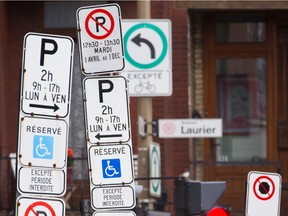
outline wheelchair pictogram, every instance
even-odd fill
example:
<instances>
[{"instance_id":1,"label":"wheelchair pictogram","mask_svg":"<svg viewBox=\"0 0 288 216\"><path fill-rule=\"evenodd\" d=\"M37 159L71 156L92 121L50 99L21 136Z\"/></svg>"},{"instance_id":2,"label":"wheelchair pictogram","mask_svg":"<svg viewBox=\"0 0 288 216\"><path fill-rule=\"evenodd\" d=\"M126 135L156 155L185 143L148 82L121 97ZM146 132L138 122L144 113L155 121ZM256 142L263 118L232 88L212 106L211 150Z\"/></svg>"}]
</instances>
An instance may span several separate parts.
<instances>
[{"instance_id":1,"label":"wheelchair pictogram","mask_svg":"<svg viewBox=\"0 0 288 216\"><path fill-rule=\"evenodd\" d=\"M120 159L104 159L106 160L102 160L102 168L103 178L117 178L121 177L121 170L120 163Z\"/></svg>"},{"instance_id":2,"label":"wheelchair pictogram","mask_svg":"<svg viewBox=\"0 0 288 216\"><path fill-rule=\"evenodd\" d=\"M43 136L35 135L33 141L33 156L34 158L51 159L53 158L53 137L51 136Z\"/></svg>"}]
</instances>

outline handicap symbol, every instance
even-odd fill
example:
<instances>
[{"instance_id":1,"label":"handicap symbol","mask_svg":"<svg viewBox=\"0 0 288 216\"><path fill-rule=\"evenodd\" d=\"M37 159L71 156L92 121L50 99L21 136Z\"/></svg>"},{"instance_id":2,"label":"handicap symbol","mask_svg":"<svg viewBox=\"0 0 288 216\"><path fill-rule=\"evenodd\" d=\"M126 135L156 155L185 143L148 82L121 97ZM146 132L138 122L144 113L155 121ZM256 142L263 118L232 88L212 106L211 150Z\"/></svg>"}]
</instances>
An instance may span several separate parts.
<instances>
[{"instance_id":1,"label":"handicap symbol","mask_svg":"<svg viewBox=\"0 0 288 216\"><path fill-rule=\"evenodd\" d=\"M51 136L43 136L35 135L33 141L33 156L34 158L51 159L53 158L53 137Z\"/></svg>"},{"instance_id":2,"label":"handicap symbol","mask_svg":"<svg viewBox=\"0 0 288 216\"><path fill-rule=\"evenodd\" d=\"M102 160L102 168L103 178L117 178L121 177L120 159L104 159L106 160Z\"/></svg>"}]
</instances>

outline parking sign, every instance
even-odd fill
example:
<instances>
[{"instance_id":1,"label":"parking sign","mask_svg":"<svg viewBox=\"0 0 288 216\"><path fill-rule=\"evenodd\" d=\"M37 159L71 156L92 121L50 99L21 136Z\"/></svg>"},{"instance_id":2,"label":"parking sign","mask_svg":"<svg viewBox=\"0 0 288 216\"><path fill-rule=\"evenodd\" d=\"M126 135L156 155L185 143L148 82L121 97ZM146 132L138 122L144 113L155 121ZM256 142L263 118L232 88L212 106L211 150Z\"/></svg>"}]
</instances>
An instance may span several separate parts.
<instances>
[{"instance_id":1,"label":"parking sign","mask_svg":"<svg viewBox=\"0 0 288 216\"><path fill-rule=\"evenodd\" d=\"M113 71L121 71L124 67L124 55L122 42L121 19L120 7L116 4L107 4L105 5L101 5L85 7L82 7L77 10L77 21L79 45L81 65L82 70L85 75L89 75Z\"/></svg>"}]
</instances>

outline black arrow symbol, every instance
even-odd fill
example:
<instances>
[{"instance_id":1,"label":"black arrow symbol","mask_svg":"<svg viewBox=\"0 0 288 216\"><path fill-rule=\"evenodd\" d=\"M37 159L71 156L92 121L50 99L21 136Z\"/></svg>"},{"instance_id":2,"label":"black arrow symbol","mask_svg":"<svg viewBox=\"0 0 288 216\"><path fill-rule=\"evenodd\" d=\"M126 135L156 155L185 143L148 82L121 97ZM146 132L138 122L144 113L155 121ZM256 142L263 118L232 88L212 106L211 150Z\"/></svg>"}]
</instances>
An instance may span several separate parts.
<instances>
[{"instance_id":1,"label":"black arrow symbol","mask_svg":"<svg viewBox=\"0 0 288 216\"><path fill-rule=\"evenodd\" d=\"M141 47L141 42L146 44L150 49L151 53L151 59L155 59L155 49L152 43L148 40L144 38L141 38L141 33L140 33L137 35L132 39L131 38L132 42L133 42L140 47Z\"/></svg>"},{"instance_id":2,"label":"black arrow symbol","mask_svg":"<svg viewBox=\"0 0 288 216\"><path fill-rule=\"evenodd\" d=\"M100 135L100 133L98 133L95 137L99 140L101 140L101 138L109 138L118 137L122 137L122 134L116 134L104 135Z\"/></svg>"},{"instance_id":3,"label":"black arrow symbol","mask_svg":"<svg viewBox=\"0 0 288 216\"><path fill-rule=\"evenodd\" d=\"M54 111L54 112L58 110L59 108L55 103L54 106L45 105L33 104L29 104L30 107L36 108L49 109L53 109Z\"/></svg>"}]
</instances>

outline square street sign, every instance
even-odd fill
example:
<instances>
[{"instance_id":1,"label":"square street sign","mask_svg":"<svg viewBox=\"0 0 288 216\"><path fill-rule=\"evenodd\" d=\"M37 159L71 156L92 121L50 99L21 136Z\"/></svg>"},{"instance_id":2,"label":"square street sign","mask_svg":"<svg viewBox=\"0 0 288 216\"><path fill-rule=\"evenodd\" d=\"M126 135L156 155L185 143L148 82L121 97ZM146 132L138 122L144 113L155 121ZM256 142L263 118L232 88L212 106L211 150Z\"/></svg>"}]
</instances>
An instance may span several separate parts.
<instances>
[{"instance_id":1,"label":"square street sign","mask_svg":"<svg viewBox=\"0 0 288 216\"><path fill-rule=\"evenodd\" d=\"M63 120L58 120L41 118L33 117L22 117L19 121L19 136L18 149L19 161L20 165L25 166L43 167L52 168L64 168L66 164L68 133L68 127L67 123Z\"/></svg>"},{"instance_id":2,"label":"square street sign","mask_svg":"<svg viewBox=\"0 0 288 216\"><path fill-rule=\"evenodd\" d=\"M89 166L91 170L90 176L91 178L91 184L96 186L107 185L114 185L118 184L119 185L131 183L134 181L133 168L133 162L131 145L127 144L114 144L112 145L94 145L89 148Z\"/></svg>"},{"instance_id":3,"label":"square street sign","mask_svg":"<svg viewBox=\"0 0 288 216\"><path fill-rule=\"evenodd\" d=\"M92 75L96 73L102 73L112 71L121 71L124 67L124 55L122 42L121 17L120 8L118 4L108 4L104 5L82 7L77 10L77 23L79 44L81 67L84 74L88 75Z\"/></svg>"},{"instance_id":4,"label":"square street sign","mask_svg":"<svg viewBox=\"0 0 288 216\"><path fill-rule=\"evenodd\" d=\"M69 114L71 97L70 99L74 49L74 43L72 38L65 36L34 33L29 33L25 35L23 49L22 70L21 105L21 109L23 113L31 115L36 115L53 117L57 116L63 118Z\"/></svg>"},{"instance_id":5,"label":"square street sign","mask_svg":"<svg viewBox=\"0 0 288 216\"><path fill-rule=\"evenodd\" d=\"M130 141L130 121L127 82L125 78L121 76L117 76L107 77L99 76L97 77L88 77L83 80L84 108L86 129L88 136L88 141L93 144L102 143L124 143Z\"/></svg>"},{"instance_id":6,"label":"square street sign","mask_svg":"<svg viewBox=\"0 0 288 216\"><path fill-rule=\"evenodd\" d=\"M122 24L123 28L123 39L125 58L125 69L123 74L129 81L129 92L130 96L142 97L145 96L170 96L172 93L172 50L171 21L167 19L136 19L126 20L124 19Z\"/></svg>"},{"instance_id":7,"label":"square street sign","mask_svg":"<svg viewBox=\"0 0 288 216\"><path fill-rule=\"evenodd\" d=\"M258 215L265 216L279 216L280 214L281 193L282 177L277 173L262 172L256 171L250 171L247 176L247 189L246 204L246 208L245 215L248 216Z\"/></svg>"}]
</instances>

